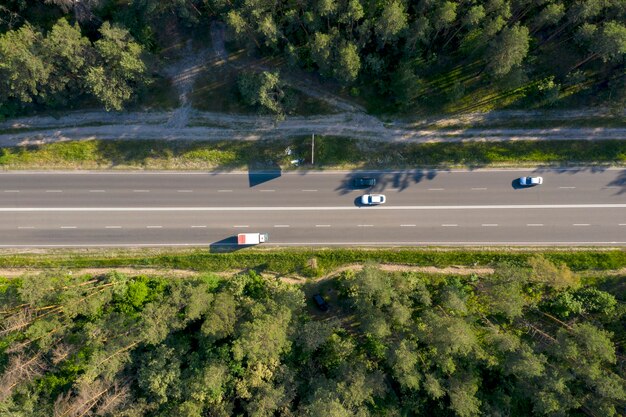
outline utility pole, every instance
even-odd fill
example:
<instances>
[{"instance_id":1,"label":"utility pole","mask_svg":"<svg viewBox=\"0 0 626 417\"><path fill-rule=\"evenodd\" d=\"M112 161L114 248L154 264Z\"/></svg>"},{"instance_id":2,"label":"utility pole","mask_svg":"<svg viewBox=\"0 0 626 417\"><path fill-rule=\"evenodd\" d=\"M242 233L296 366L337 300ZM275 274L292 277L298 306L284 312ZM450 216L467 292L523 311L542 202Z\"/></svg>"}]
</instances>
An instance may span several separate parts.
<instances>
[{"instance_id":1,"label":"utility pole","mask_svg":"<svg viewBox=\"0 0 626 417\"><path fill-rule=\"evenodd\" d=\"M315 136L316 135L312 134L312 143L311 164L314 165L314 161L315 143Z\"/></svg>"}]
</instances>

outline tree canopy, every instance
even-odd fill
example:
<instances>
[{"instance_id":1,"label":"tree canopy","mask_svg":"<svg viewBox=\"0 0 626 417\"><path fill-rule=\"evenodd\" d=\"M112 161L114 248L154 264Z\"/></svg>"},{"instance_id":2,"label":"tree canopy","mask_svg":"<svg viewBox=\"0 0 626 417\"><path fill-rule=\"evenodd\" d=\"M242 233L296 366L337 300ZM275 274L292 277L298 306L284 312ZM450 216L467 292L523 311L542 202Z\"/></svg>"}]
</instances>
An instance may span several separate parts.
<instances>
[{"instance_id":1,"label":"tree canopy","mask_svg":"<svg viewBox=\"0 0 626 417\"><path fill-rule=\"evenodd\" d=\"M620 0L559 0L541 1L501 0L418 2L387 0L381 2L312 0L308 2L223 0L151 0L116 2L106 0L74 1L62 0L29 2L12 0L0 6L0 61L3 84L0 89L0 108L4 114L15 114L39 106L49 107L70 106L80 96L93 97L107 109L119 109L141 91L150 71L158 70L171 45L162 28L175 27L182 38L192 39L201 47L211 21L220 20L228 25L229 46L246 49L248 54L286 63L257 71L270 73L291 71L294 67L319 74L334 85L372 102L377 111L406 111L418 108L470 110L482 102L470 104L478 93L485 101L520 106L547 106L579 96L586 102L622 105L626 96L621 86L624 75L626 5ZM551 80L550 97L546 100L542 80ZM84 62L77 58L69 59L73 49L73 56L84 56ZM241 100L250 103L242 93Z\"/></svg>"},{"instance_id":2,"label":"tree canopy","mask_svg":"<svg viewBox=\"0 0 626 417\"><path fill-rule=\"evenodd\" d=\"M73 276L61 271L0 281L0 414L10 416L244 416L387 416L391 415L458 416L500 415L521 416L583 415L591 411L605 416L618 415L626 398L623 352L615 346L624 333L624 300L593 286L562 287L557 282L535 280L532 266L500 265L493 276L428 275L414 272L383 272L373 263L358 271L343 271L338 277L303 287L265 278L252 271L223 278L208 274L186 278L135 276L119 274ZM329 312L317 311L305 291L321 291L330 303ZM498 304L499 296L516 300L512 309ZM545 259L537 259L531 263L547 268Z\"/></svg>"}]
</instances>

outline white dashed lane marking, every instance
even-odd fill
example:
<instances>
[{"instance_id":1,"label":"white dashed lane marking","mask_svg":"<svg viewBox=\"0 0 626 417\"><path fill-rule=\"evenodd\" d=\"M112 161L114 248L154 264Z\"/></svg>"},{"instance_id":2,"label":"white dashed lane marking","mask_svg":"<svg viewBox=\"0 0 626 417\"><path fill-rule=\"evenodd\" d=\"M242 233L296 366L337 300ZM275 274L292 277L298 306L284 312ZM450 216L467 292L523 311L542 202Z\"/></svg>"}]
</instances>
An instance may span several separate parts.
<instances>
[{"instance_id":1,"label":"white dashed lane marking","mask_svg":"<svg viewBox=\"0 0 626 417\"><path fill-rule=\"evenodd\" d=\"M77 227L75 226L62 226L59 228L64 229L77 229Z\"/></svg>"},{"instance_id":2,"label":"white dashed lane marking","mask_svg":"<svg viewBox=\"0 0 626 417\"><path fill-rule=\"evenodd\" d=\"M573 226L590 226L590 224L573 224Z\"/></svg>"},{"instance_id":3,"label":"white dashed lane marking","mask_svg":"<svg viewBox=\"0 0 626 417\"><path fill-rule=\"evenodd\" d=\"M35 227L31 226L19 226L16 228L21 229L35 229Z\"/></svg>"},{"instance_id":4,"label":"white dashed lane marking","mask_svg":"<svg viewBox=\"0 0 626 417\"><path fill-rule=\"evenodd\" d=\"M120 229L123 227L119 226L105 226L106 229Z\"/></svg>"},{"instance_id":5,"label":"white dashed lane marking","mask_svg":"<svg viewBox=\"0 0 626 417\"><path fill-rule=\"evenodd\" d=\"M487 190L487 188L471 188L471 190Z\"/></svg>"},{"instance_id":6,"label":"white dashed lane marking","mask_svg":"<svg viewBox=\"0 0 626 417\"><path fill-rule=\"evenodd\" d=\"M373 227L373 225L369 224L359 224L358 227Z\"/></svg>"},{"instance_id":7,"label":"white dashed lane marking","mask_svg":"<svg viewBox=\"0 0 626 417\"><path fill-rule=\"evenodd\" d=\"M534 227L539 227L544 225L542 224L528 224L525 226Z\"/></svg>"},{"instance_id":8,"label":"white dashed lane marking","mask_svg":"<svg viewBox=\"0 0 626 417\"><path fill-rule=\"evenodd\" d=\"M456 227L459 225L457 224L443 224L440 226L445 227Z\"/></svg>"},{"instance_id":9,"label":"white dashed lane marking","mask_svg":"<svg viewBox=\"0 0 626 417\"><path fill-rule=\"evenodd\" d=\"M192 225L191 228L205 228L208 226L204 225Z\"/></svg>"},{"instance_id":10,"label":"white dashed lane marking","mask_svg":"<svg viewBox=\"0 0 626 417\"><path fill-rule=\"evenodd\" d=\"M428 191L442 191L445 189L443 188L429 188Z\"/></svg>"},{"instance_id":11,"label":"white dashed lane marking","mask_svg":"<svg viewBox=\"0 0 626 417\"><path fill-rule=\"evenodd\" d=\"M496 227L499 225L497 224L481 224L481 226L486 227Z\"/></svg>"},{"instance_id":12,"label":"white dashed lane marking","mask_svg":"<svg viewBox=\"0 0 626 417\"><path fill-rule=\"evenodd\" d=\"M416 225L414 224L401 224L400 227L416 227Z\"/></svg>"},{"instance_id":13,"label":"white dashed lane marking","mask_svg":"<svg viewBox=\"0 0 626 417\"><path fill-rule=\"evenodd\" d=\"M104 190L89 190L90 193L103 193L106 191Z\"/></svg>"},{"instance_id":14,"label":"white dashed lane marking","mask_svg":"<svg viewBox=\"0 0 626 417\"><path fill-rule=\"evenodd\" d=\"M237 228L247 228L250 226L248 225L235 225L232 227Z\"/></svg>"},{"instance_id":15,"label":"white dashed lane marking","mask_svg":"<svg viewBox=\"0 0 626 417\"><path fill-rule=\"evenodd\" d=\"M133 190L133 192L140 193L146 193L150 191L151 190Z\"/></svg>"},{"instance_id":16,"label":"white dashed lane marking","mask_svg":"<svg viewBox=\"0 0 626 417\"><path fill-rule=\"evenodd\" d=\"M21 191L19 190L4 190L5 193L18 193Z\"/></svg>"},{"instance_id":17,"label":"white dashed lane marking","mask_svg":"<svg viewBox=\"0 0 626 417\"><path fill-rule=\"evenodd\" d=\"M222 190L218 190L218 192L232 192L233 190L224 189Z\"/></svg>"},{"instance_id":18,"label":"white dashed lane marking","mask_svg":"<svg viewBox=\"0 0 626 417\"><path fill-rule=\"evenodd\" d=\"M562 189L574 189L577 187L571 186L562 186L558 188Z\"/></svg>"},{"instance_id":19,"label":"white dashed lane marking","mask_svg":"<svg viewBox=\"0 0 626 417\"><path fill-rule=\"evenodd\" d=\"M159 229L163 227L159 225L149 225L151 226L146 226L146 228L151 229Z\"/></svg>"},{"instance_id":20,"label":"white dashed lane marking","mask_svg":"<svg viewBox=\"0 0 626 417\"><path fill-rule=\"evenodd\" d=\"M274 225L275 228L287 228L291 226L289 225L280 224L278 225Z\"/></svg>"},{"instance_id":21,"label":"white dashed lane marking","mask_svg":"<svg viewBox=\"0 0 626 417\"><path fill-rule=\"evenodd\" d=\"M303 189L300 191L305 192L316 192L319 190L315 189Z\"/></svg>"},{"instance_id":22,"label":"white dashed lane marking","mask_svg":"<svg viewBox=\"0 0 626 417\"><path fill-rule=\"evenodd\" d=\"M325 228L330 227L332 226L328 224L316 224L315 227Z\"/></svg>"},{"instance_id":23,"label":"white dashed lane marking","mask_svg":"<svg viewBox=\"0 0 626 417\"><path fill-rule=\"evenodd\" d=\"M177 190L177 192L182 193L191 193L194 191L192 190Z\"/></svg>"},{"instance_id":24,"label":"white dashed lane marking","mask_svg":"<svg viewBox=\"0 0 626 417\"><path fill-rule=\"evenodd\" d=\"M63 191L61 190L47 190L44 192L49 193L60 193Z\"/></svg>"},{"instance_id":25,"label":"white dashed lane marking","mask_svg":"<svg viewBox=\"0 0 626 417\"><path fill-rule=\"evenodd\" d=\"M271 189L267 189L263 190L258 190L261 192L275 192L275 190Z\"/></svg>"}]
</instances>

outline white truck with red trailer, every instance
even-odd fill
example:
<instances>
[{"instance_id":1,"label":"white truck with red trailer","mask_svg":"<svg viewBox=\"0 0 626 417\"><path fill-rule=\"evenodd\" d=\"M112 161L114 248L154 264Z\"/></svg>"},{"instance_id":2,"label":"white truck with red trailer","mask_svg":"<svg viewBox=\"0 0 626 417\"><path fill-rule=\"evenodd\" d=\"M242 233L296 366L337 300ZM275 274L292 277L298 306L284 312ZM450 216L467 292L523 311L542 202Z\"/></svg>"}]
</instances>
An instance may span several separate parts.
<instances>
[{"instance_id":1,"label":"white truck with red trailer","mask_svg":"<svg viewBox=\"0 0 626 417\"><path fill-rule=\"evenodd\" d=\"M237 245L254 245L267 242L269 239L268 233L241 233L237 235Z\"/></svg>"}]
</instances>

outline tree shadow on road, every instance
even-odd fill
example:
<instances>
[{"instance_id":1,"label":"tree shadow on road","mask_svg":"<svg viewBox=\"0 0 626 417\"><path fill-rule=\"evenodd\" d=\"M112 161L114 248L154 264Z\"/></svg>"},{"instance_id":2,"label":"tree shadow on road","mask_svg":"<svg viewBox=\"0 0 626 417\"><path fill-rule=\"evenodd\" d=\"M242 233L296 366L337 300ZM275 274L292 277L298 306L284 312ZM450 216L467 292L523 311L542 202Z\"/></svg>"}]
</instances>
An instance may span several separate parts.
<instances>
[{"instance_id":1,"label":"tree shadow on road","mask_svg":"<svg viewBox=\"0 0 626 417\"><path fill-rule=\"evenodd\" d=\"M416 169L390 172L372 171L354 171L347 174L340 185L335 189L340 195L344 195L356 190L361 190L365 192L375 192L379 193L384 191L388 188L392 188L398 191L402 191L406 189L410 186L427 180L429 181L434 179L440 170L434 169ZM376 179L376 185L369 187L355 187L354 184L355 179L364 177Z\"/></svg>"},{"instance_id":2,"label":"tree shadow on road","mask_svg":"<svg viewBox=\"0 0 626 417\"><path fill-rule=\"evenodd\" d=\"M617 175L614 180L608 183L607 186L612 187L618 187L619 189L616 194L619 195L626 193L626 170L621 170Z\"/></svg>"}]
</instances>

